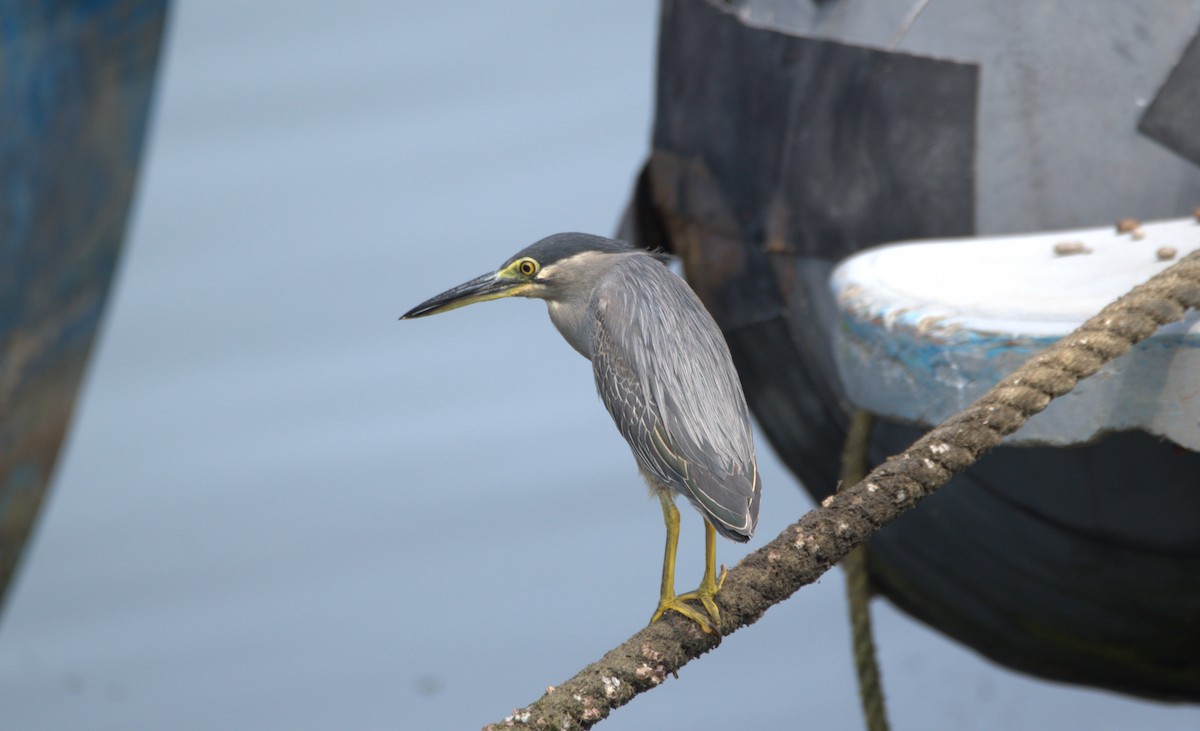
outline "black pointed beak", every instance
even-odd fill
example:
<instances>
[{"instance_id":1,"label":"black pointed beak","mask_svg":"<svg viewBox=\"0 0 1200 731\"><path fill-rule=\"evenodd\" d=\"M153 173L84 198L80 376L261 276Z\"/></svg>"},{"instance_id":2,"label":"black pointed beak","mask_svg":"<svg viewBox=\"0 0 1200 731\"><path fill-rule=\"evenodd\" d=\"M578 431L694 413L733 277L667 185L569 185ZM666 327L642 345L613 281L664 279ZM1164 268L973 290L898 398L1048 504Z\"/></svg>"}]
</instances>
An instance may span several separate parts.
<instances>
[{"instance_id":1,"label":"black pointed beak","mask_svg":"<svg viewBox=\"0 0 1200 731\"><path fill-rule=\"evenodd\" d=\"M400 317L401 320L417 318L444 312L471 304L501 298L518 294L527 286L527 282L502 279L495 272L480 276L435 296L419 304Z\"/></svg>"}]
</instances>

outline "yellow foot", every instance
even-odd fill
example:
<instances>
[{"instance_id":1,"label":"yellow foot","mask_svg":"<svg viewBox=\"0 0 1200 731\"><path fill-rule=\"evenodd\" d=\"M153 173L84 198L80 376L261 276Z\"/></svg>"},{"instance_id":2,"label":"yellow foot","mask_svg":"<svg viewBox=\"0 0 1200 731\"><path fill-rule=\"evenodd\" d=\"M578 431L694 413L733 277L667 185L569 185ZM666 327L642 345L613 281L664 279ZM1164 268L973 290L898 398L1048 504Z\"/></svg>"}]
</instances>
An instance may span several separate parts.
<instances>
[{"instance_id":1,"label":"yellow foot","mask_svg":"<svg viewBox=\"0 0 1200 731\"><path fill-rule=\"evenodd\" d=\"M677 601L695 600L701 603L714 625L719 626L720 622L719 610L713 598L723 585L727 573L726 569L722 564L720 575L715 581L707 574L697 590L678 596Z\"/></svg>"},{"instance_id":2,"label":"yellow foot","mask_svg":"<svg viewBox=\"0 0 1200 731\"><path fill-rule=\"evenodd\" d=\"M659 620L665 612L669 610L674 611L696 622L704 633L713 633L713 629L708 620L697 608L685 603L682 596L678 597L661 597L659 604L650 621L650 625Z\"/></svg>"}]
</instances>

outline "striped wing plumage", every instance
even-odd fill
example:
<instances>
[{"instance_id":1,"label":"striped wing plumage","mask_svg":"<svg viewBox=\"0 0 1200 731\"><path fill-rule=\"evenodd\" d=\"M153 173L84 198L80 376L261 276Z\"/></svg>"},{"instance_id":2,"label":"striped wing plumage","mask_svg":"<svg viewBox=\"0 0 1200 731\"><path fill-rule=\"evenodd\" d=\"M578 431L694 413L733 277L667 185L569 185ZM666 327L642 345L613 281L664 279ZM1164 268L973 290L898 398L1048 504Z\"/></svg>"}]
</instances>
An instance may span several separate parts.
<instances>
[{"instance_id":1,"label":"striped wing plumage","mask_svg":"<svg viewBox=\"0 0 1200 731\"><path fill-rule=\"evenodd\" d=\"M724 338L706 310L686 284L651 256L637 255L622 258L593 294L592 362L599 394L644 471L666 487L687 497L723 536L739 541L749 540L756 524L761 493L748 410Z\"/></svg>"}]
</instances>

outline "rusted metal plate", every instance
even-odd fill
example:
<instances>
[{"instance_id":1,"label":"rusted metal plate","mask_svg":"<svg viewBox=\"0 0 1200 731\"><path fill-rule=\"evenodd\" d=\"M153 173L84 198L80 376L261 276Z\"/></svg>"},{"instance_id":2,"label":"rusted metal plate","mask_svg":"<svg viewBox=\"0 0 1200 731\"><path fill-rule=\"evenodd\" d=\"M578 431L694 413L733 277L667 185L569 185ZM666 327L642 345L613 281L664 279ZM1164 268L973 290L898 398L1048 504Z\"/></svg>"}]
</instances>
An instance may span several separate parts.
<instances>
[{"instance_id":1,"label":"rusted metal plate","mask_svg":"<svg viewBox=\"0 0 1200 731\"><path fill-rule=\"evenodd\" d=\"M5 4L0 11L0 284L0 603L10 582L49 485L119 255L142 148L166 11L166 0L116 0L79 3L25 1Z\"/></svg>"}]
</instances>

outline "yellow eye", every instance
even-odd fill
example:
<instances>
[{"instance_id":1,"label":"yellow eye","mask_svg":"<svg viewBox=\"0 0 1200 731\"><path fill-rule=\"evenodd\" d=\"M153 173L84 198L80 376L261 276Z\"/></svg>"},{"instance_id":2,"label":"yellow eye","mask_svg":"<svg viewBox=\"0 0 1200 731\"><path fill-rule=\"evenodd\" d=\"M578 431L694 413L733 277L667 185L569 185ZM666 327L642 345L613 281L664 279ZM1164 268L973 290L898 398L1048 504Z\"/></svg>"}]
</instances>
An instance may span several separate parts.
<instances>
[{"instance_id":1,"label":"yellow eye","mask_svg":"<svg viewBox=\"0 0 1200 731\"><path fill-rule=\"evenodd\" d=\"M532 259L527 258L518 262L517 269L519 273L525 276L530 277L537 273L539 266L537 262Z\"/></svg>"}]
</instances>

